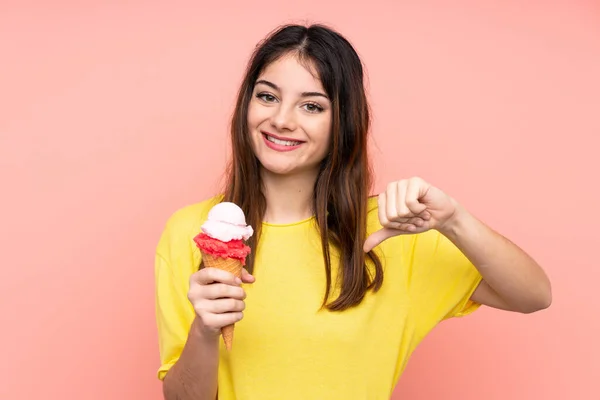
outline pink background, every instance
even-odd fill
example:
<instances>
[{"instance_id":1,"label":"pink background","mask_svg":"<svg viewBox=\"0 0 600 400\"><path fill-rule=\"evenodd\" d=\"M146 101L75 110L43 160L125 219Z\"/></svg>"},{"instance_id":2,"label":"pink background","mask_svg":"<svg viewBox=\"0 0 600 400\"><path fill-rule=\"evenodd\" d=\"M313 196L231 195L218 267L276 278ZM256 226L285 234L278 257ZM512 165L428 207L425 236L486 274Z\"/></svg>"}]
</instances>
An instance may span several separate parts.
<instances>
[{"instance_id":1,"label":"pink background","mask_svg":"<svg viewBox=\"0 0 600 400\"><path fill-rule=\"evenodd\" d=\"M227 156L226 132L236 89L251 50L265 34L282 22L328 22L352 40L366 64L375 122L374 137L378 190L390 180L418 175L445 189L481 218L528 250L546 268L553 282L554 302L550 310L526 316L484 309L470 317L443 323L417 350L396 390L395 399L600 399L598 264L600 205L598 146L600 130L600 4L590 1L514 2L442 1L289 2L267 0L259 2L144 2L140 1L32 2L0 5L0 242L2 253L0 355L0 399L161 399L160 385L155 377L158 355L154 313L153 251L165 221L176 208L212 195Z\"/></svg>"}]
</instances>

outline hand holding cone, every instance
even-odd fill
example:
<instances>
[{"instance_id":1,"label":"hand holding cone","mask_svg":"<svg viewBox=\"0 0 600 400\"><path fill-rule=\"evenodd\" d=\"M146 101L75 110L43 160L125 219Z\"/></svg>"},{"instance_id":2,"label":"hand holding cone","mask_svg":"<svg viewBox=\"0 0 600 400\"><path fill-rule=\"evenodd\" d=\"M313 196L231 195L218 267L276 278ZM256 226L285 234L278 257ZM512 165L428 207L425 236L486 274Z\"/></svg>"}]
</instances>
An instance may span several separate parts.
<instances>
[{"instance_id":1,"label":"hand holding cone","mask_svg":"<svg viewBox=\"0 0 600 400\"><path fill-rule=\"evenodd\" d=\"M209 254L202 253L203 259L205 267L210 267L226 271L241 279L243 267L243 264L239 260L232 258L227 258L215 257ZM235 323L221 328L221 333L227 350L231 350L232 347L234 328Z\"/></svg>"},{"instance_id":2,"label":"hand holding cone","mask_svg":"<svg viewBox=\"0 0 600 400\"><path fill-rule=\"evenodd\" d=\"M227 202L217 204L211 209L208 215L208 219L201 227L202 232L193 238L201 253L205 267L210 267L226 271L241 279L246 257L252 249L243 243L253 234L252 227L246 225L244 213L237 205ZM233 338L234 324L221 327L221 331L227 350L231 350Z\"/></svg>"}]
</instances>

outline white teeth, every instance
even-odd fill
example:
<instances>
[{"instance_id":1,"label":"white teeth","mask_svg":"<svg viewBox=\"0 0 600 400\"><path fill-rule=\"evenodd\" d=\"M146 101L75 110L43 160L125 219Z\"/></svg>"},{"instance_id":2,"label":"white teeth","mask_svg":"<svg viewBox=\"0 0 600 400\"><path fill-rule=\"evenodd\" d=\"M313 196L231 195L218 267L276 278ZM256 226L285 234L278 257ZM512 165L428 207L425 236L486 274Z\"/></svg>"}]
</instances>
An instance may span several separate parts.
<instances>
[{"instance_id":1,"label":"white teeth","mask_svg":"<svg viewBox=\"0 0 600 400\"><path fill-rule=\"evenodd\" d=\"M280 140L267 135L266 136L267 140L276 144L287 146L294 146L299 144L302 142L290 141Z\"/></svg>"}]
</instances>

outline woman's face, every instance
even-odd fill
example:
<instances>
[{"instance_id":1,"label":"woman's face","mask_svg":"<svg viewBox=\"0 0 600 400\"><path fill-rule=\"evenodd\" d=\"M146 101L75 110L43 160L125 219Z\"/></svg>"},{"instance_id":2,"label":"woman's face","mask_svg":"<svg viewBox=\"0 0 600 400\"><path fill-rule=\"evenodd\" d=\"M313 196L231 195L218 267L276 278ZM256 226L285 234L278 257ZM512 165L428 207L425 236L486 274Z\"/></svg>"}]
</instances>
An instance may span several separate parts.
<instances>
[{"instance_id":1,"label":"woman's face","mask_svg":"<svg viewBox=\"0 0 600 400\"><path fill-rule=\"evenodd\" d=\"M254 152L264 169L272 173L282 175L317 170L320 163L326 156L330 145L332 112L331 103L325 92L315 70L309 70L297 61L294 55L286 55L267 66L257 79L248 111L248 126Z\"/></svg>"}]
</instances>

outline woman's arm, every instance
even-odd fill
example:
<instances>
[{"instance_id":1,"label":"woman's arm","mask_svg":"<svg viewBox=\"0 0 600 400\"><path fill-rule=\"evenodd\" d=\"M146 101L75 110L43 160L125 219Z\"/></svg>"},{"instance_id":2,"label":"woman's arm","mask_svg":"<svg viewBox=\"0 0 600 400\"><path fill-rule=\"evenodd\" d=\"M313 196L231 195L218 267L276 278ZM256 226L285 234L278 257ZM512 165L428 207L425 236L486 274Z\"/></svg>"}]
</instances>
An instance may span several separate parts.
<instances>
[{"instance_id":1,"label":"woman's arm","mask_svg":"<svg viewBox=\"0 0 600 400\"><path fill-rule=\"evenodd\" d=\"M240 280L228 271L211 268L202 268L191 276L188 297L194 308L196 315L189 332L186 343L178 360L164 377L163 392L166 400L216 400L217 393L219 350L219 341L221 328L228 325L234 324L242 319L245 306L244 300L246 295L240 283L253 283L255 278L244 269Z\"/></svg>"},{"instance_id":2,"label":"woman's arm","mask_svg":"<svg viewBox=\"0 0 600 400\"><path fill-rule=\"evenodd\" d=\"M455 203L455 213L437 229L460 249L475 266L481 274L484 280L470 298L475 302L497 308L526 313L530 313L549 307L552 301L551 286L549 279L543 270L530 256L509 240L496 232L477 219L461 206Z\"/></svg>"},{"instance_id":3,"label":"woman's arm","mask_svg":"<svg viewBox=\"0 0 600 400\"><path fill-rule=\"evenodd\" d=\"M219 348L218 344L219 336L211 335L203 335L197 317L193 323L185 345L180 358L166 374L163 384L163 393L165 400L215 400L217 393L217 380Z\"/></svg>"},{"instance_id":4,"label":"woman's arm","mask_svg":"<svg viewBox=\"0 0 600 400\"><path fill-rule=\"evenodd\" d=\"M365 241L364 250L369 251L383 241L397 235L419 233L432 229L436 229L447 238L469 259L482 275L483 281L470 298L475 302L497 308L526 313L537 311L548 307L551 302L551 286L548 278L540 266L520 248L475 218L454 200L439 189L419 178L416 177L390 183L384 192L379 195L379 219L383 229L373 233Z\"/></svg>"}]
</instances>

